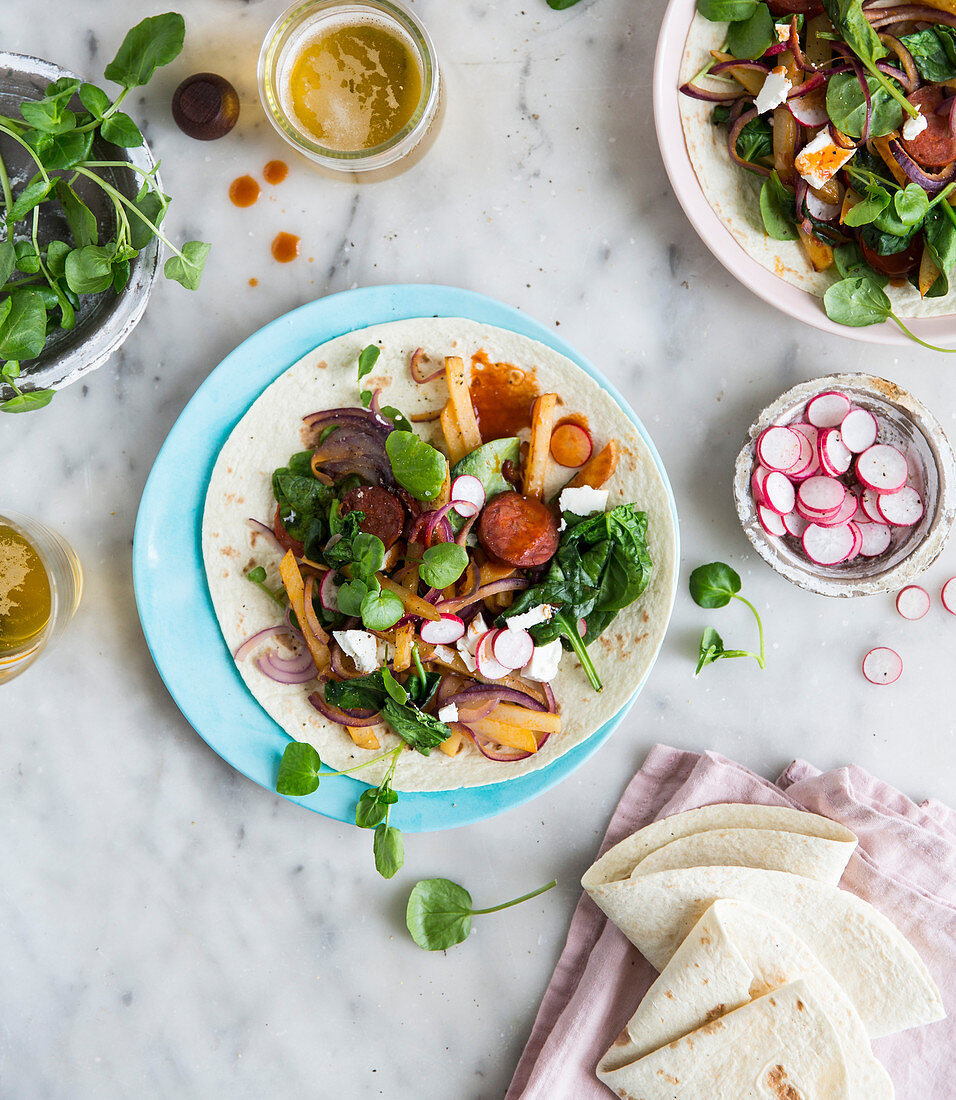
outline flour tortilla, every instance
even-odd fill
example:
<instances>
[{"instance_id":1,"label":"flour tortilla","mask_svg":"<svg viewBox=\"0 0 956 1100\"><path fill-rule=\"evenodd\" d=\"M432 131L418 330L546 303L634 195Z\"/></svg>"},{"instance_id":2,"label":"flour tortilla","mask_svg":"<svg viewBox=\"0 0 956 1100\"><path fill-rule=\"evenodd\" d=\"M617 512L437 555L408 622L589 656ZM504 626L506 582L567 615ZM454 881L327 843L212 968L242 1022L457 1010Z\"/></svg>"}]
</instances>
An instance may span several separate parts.
<instances>
[{"instance_id":1,"label":"flour tortilla","mask_svg":"<svg viewBox=\"0 0 956 1100\"><path fill-rule=\"evenodd\" d=\"M835 267L823 272L815 272L800 241L777 241L767 235L760 216L759 194L764 178L735 164L730 158L727 146L727 126L712 124L713 105L679 93L679 107L685 145L691 162L707 201L739 245L763 267L789 283L819 298L840 276ZM693 80L710 59L710 50L719 50L726 40L727 24L710 22L696 12L686 39L678 84ZM885 290L899 316L910 317L950 315L956 310L954 295L922 299L916 289L908 284L900 287L887 286ZM699 83L704 87L720 87L704 79Z\"/></svg>"},{"instance_id":2,"label":"flour tortilla","mask_svg":"<svg viewBox=\"0 0 956 1100\"><path fill-rule=\"evenodd\" d=\"M204 558L211 597L226 643L232 652L252 633L277 623L276 605L243 575L255 563L267 567L269 585L277 588L279 553L269 539L250 530L248 517L270 522L276 505L271 492L271 473L303 448L301 417L318 410L358 404L357 363L360 350L372 343L383 348L373 373L364 379L361 388L383 388L382 405L394 405L407 416L440 408L448 398L443 378L419 387L407 368L413 351L421 346L437 367L446 355L470 356L483 349L491 359L535 371L540 392L556 392L568 411L586 414L597 448L615 437L621 452L617 471L609 483L609 506L634 501L648 514L648 547L655 567L648 588L636 603L621 613L590 649L605 686L601 694L594 692L574 655L565 653L553 686L561 711L563 729L534 756L514 764L489 760L469 745L452 759L436 749L427 757L411 750L401 755L393 783L399 790L437 790L495 783L542 768L583 741L625 705L654 662L669 619L675 588L676 533L666 488L651 453L629 418L603 389L570 360L542 344L508 331L462 319L425 318L393 322L350 333L317 347L270 385L241 419L220 452L207 493L202 532ZM314 744L327 766L341 771L381 753L357 748L341 726L323 719L306 700L316 683L290 687L272 682L259 671L253 658L237 663L251 694L292 738ZM571 472L551 464L546 492L549 497L570 478ZM358 774L370 784L381 781L388 761L370 765ZM384 726L375 728L383 751L399 742ZM441 438L438 424L416 426L433 443Z\"/></svg>"},{"instance_id":3,"label":"flour tortilla","mask_svg":"<svg viewBox=\"0 0 956 1100\"><path fill-rule=\"evenodd\" d=\"M863 1021L841 988L832 978L806 944L783 923L767 912L743 902L721 898L708 908L643 999L624 1031L599 1064L597 1074L615 1092L628 1082L630 1064L750 1001L802 977L836 1032L846 1061L850 1100L892 1100L894 1091L891 1079L872 1053ZM754 1035L753 1044L762 1040Z\"/></svg>"},{"instance_id":4,"label":"flour tortilla","mask_svg":"<svg viewBox=\"0 0 956 1100\"><path fill-rule=\"evenodd\" d=\"M846 1062L836 1030L814 995L810 981L798 979L747 1003L616 1072L613 1087L622 1100L774 1100L849 1100L852 1096Z\"/></svg>"},{"instance_id":5,"label":"flour tortilla","mask_svg":"<svg viewBox=\"0 0 956 1100\"><path fill-rule=\"evenodd\" d=\"M789 871L835 884L839 881L858 840L850 830L826 817L792 808L723 802L667 816L626 837L597 860L582 877L582 885L589 890L598 885L625 879L638 872L715 864L753 866Z\"/></svg>"},{"instance_id":6,"label":"flour tortilla","mask_svg":"<svg viewBox=\"0 0 956 1100\"><path fill-rule=\"evenodd\" d=\"M588 888L593 899L657 970L662 970L705 911L720 897L748 902L783 920L808 946L852 1001L872 1038L942 1019L945 1015L937 987L915 949L883 914L852 893L787 872L736 867L704 867L665 871Z\"/></svg>"}]
</instances>

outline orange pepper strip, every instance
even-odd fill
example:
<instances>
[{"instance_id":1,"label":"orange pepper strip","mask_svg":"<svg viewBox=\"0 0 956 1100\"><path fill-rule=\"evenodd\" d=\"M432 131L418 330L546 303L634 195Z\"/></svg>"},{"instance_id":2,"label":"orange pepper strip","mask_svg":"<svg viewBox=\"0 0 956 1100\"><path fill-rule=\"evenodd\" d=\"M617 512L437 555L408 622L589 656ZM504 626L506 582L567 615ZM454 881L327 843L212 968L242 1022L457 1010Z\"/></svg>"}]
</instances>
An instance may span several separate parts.
<instances>
[{"instance_id":1,"label":"orange pepper strip","mask_svg":"<svg viewBox=\"0 0 956 1100\"><path fill-rule=\"evenodd\" d=\"M301 573L293 552L288 550L280 563L280 572L286 591L311 655L319 673L324 672L330 666L330 656L327 643L328 637L319 625L310 599L308 609L306 605L306 592ZM310 576L308 581L310 598L315 578ZM317 632L310 623L309 611L311 620L318 629Z\"/></svg>"},{"instance_id":2,"label":"orange pepper strip","mask_svg":"<svg viewBox=\"0 0 956 1100\"><path fill-rule=\"evenodd\" d=\"M457 420L452 402L448 401L440 414L440 421L445 439L449 462L453 465L462 459L468 452L462 433Z\"/></svg>"},{"instance_id":3,"label":"orange pepper strip","mask_svg":"<svg viewBox=\"0 0 956 1100\"><path fill-rule=\"evenodd\" d=\"M597 489L602 487L615 472L618 460L618 450L616 441L612 439L603 449L591 458L565 487L572 488L587 486Z\"/></svg>"},{"instance_id":4,"label":"orange pepper strip","mask_svg":"<svg viewBox=\"0 0 956 1100\"><path fill-rule=\"evenodd\" d=\"M398 584L380 572L375 575L383 589L395 595L402 603L406 611L413 615L433 621L440 621L441 615L434 606L406 588Z\"/></svg>"},{"instance_id":5,"label":"orange pepper strip","mask_svg":"<svg viewBox=\"0 0 956 1100\"><path fill-rule=\"evenodd\" d=\"M537 752L537 743L533 732L513 725L486 718L469 724L471 729L499 743L533 753Z\"/></svg>"}]
</instances>

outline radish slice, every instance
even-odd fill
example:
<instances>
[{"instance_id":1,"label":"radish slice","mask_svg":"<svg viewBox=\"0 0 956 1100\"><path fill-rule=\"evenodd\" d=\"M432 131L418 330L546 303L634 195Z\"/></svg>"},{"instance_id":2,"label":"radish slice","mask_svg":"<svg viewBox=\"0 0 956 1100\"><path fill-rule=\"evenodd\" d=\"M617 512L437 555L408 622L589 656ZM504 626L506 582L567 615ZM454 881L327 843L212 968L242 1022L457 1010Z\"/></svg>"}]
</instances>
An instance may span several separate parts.
<instances>
[{"instance_id":1,"label":"radish slice","mask_svg":"<svg viewBox=\"0 0 956 1100\"><path fill-rule=\"evenodd\" d=\"M956 577L949 579L943 586L941 592L941 600L945 609L952 614L956 614Z\"/></svg>"},{"instance_id":2,"label":"radish slice","mask_svg":"<svg viewBox=\"0 0 956 1100\"><path fill-rule=\"evenodd\" d=\"M338 589L343 582L341 578L336 579L338 575L333 568L326 572L319 587L319 597L322 607L327 610L335 612L339 610L337 595Z\"/></svg>"},{"instance_id":3,"label":"radish slice","mask_svg":"<svg viewBox=\"0 0 956 1100\"><path fill-rule=\"evenodd\" d=\"M491 646L494 658L507 669L512 670L520 669L531 660L534 649L534 642L529 632L522 629L516 630L506 629L497 633L492 642Z\"/></svg>"},{"instance_id":4,"label":"radish slice","mask_svg":"<svg viewBox=\"0 0 956 1100\"><path fill-rule=\"evenodd\" d=\"M806 437L814 452L816 453L818 441L818 430L813 424L799 422L789 425L791 430Z\"/></svg>"},{"instance_id":5,"label":"radish slice","mask_svg":"<svg viewBox=\"0 0 956 1100\"><path fill-rule=\"evenodd\" d=\"M429 644L444 645L453 644L463 637L465 632L465 624L460 617L450 614L442 614L440 620L435 621L429 620L423 622L419 632L423 641Z\"/></svg>"},{"instance_id":6,"label":"radish slice","mask_svg":"<svg viewBox=\"0 0 956 1100\"><path fill-rule=\"evenodd\" d=\"M863 557L876 557L886 551L890 544L892 534L890 527L884 524L872 523L866 523L859 527L863 542L860 552Z\"/></svg>"},{"instance_id":7,"label":"radish slice","mask_svg":"<svg viewBox=\"0 0 956 1100\"><path fill-rule=\"evenodd\" d=\"M484 635L478 644L476 651L477 670L480 674L488 679L499 679L507 674L511 670L499 662L493 655L493 646L497 635L504 631L498 630L491 630Z\"/></svg>"},{"instance_id":8,"label":"radish slice","mask_svg":"<svg viewBox=\"0 0 956 1100\"><path fill-rule=\"evenodd\" d=\"M485 488L477 476L465 474L455 478L450 487L450 500L457 505L459 502L470 503L476 511L464 511L456 507L456 511L467 518L477 513L484 505L486 497Z\"/></svg>"},{"instance_id":9,"label":"radish slice","mask_svg":"<svg viewBox=\"0 0 956 1100\"><path fill-rule=\"evenodd\" d=\"M828 566L838 564L846 559L854 547L855 538L848 525L833 527L824 527L817 524L810 524L805 530L802 541L803 548L808 557L816 564Z\"/></svg>"},{"instance_id":10,"label":"radish slice","mask_svg":"<svg viewBox=\"0 0 956 1100\"><path fill-rule=\"evenodd\" d=\"M890 685L900 678L903 668L902 660L899 655L893 650L886 647L878 647L871 650L865 655L862 666L863 674L868 681L876 685Z\"/></svg>"},{"instance_id":11,"label":"radish slice","mask_svg":"<svg viewBox=\"0 0 956 1100\"><path fill-rule=\"evenodd\" d=\"M853 537L854 543L845 561L849 562L854 560L860 555L863 543L862 534L859 526L854 522L849 522L848 526Z\"/></svg>"},{"instance_id":12,"label":"radish slice","mask_svg":"<svg viewBox=\"0 0 956 1100\"><path fill-rule=\"evenodd\" d=\"M843 443L852 453L862 453L875 443L878 435L878 422L872 413L864 409L853 407L840 424L840 431Z\"/></svg>"},{"instance_id":13,"label":"radish slice","mask_svg":"<svg viewBox=\"0 0 956 1100\"><path fill-rule=\"evenodd\" d=\"M925 512L922 500L916 490L907 486L896 493L882 494L877 498L877 506L881 515L889 524L899 526L912 526L920 520Z\"/></svg>"},{"instance_id":14,"label":"radish slice","mask_svg":"<svg viewBox=\"0 0 956 1100\"><path fill-rule=\"evenodd\" d=\"M819 459L824 471L832 477L838 477L846 472L850 467L853 457L851 451L845 446L839 428L828 428L820 433L819 442Z\"/></svg>"},{"instance_id":15,"label":"radish slice","mask_svg":"<svg viewBox=\"0 0 956 1100\"><path fill-rule=\"evenodd\" d=\"M846 490L842 483L832 477L816 476L808 479L801 484L798 493L798 498L805 513L827 516L833 514L844 505Z\"/></svg>"},{"instance_id":16,"label":"radish slice","mask_svg":"<svg viewBox=\"0 0 956 1100\"><path fill-rule=\"evenodd\" d=\"M773 472L759 464L753 474L751 480L751 489L755 499L758 504L766 504L765 483L771 472Z\"/></svg>"},{"instance_id":17,"label":"radish slice","mask_svg":"<svg viewBox=\"0 0 956 1100\"><path fill-rule=\"evenodd\" d=\"M756 453L759 463L773 471L784 472L791 468L800 460L801 446L799 437L787 427L779 426L771 426L764 430L758 438L756 444Z\"/></svg>"},{"instance_id":18,"label":"radish slice","mask_svg":"<svg viewBox=\"0 0 956 1100\"><path fill-rule=\"evenodd\" d=\"M922 618L928 613L931 603L930 596L925 589L917 585L911 585L902 589L898 594L896 602L897 611L903 618L914 621Z\"/></svg>"},{"instance_id":19,"label":"radish slice","mask_svg":"<svg viewBox=\"0 0 956 1100\"><path fill-rule=\"evenodd\" d=\"M874 489L866 488L860 498L860 505L862 513L873 523L883 524L885 521L883 516L879 509L879 495Z\"/></svg>"},{"instance_id":20,"label":"radish slice","mask_svg":"<svg viewBox=\"0 0 956 1100\"><path fill-rule=\"evenodd\" d=\"M583 638L587 635L587 623L585 617L580 617L577 622L577 628L579 635Z\"/></svg>"},{"instance_id":21,"label":"radish slice","mask_svg":"<svg viewBox=\"0 0 956 1100\"><path fill-rule=\"evenodd\" d=\"M763 489L764 502L768 508L782 516L793 511L796 497L793 485L784 474L775 471L769 473L764 482Z\"/></svg>"},{"instance_id":22,"label":"radish slice","mask_svg":"<svg viewBox=\"0 0 956 1100\"><path fill-rule=\"evenodd\" d=\"M783 517L783 523L787 533L799 539L802 537L810 521L800 515L795 511Z\"/></svg>"},{"instance_id":23,"label":"radish slice","mask_svg":"<svg viewBox=\"0 0 956 1100\"><path fill-rule=\"evenodd\" d=\"M851 492L847 492L845 496L843 504L834 516L830 519L817 519L816 522L823 526L838 526L842 524L850 522L856 516L859 506L859 499Z\"/></svg>"},{"instance_id":24,"label":"radish slice","mask_svg":"<svg viewBox=\"0 0 956 1100\"><path fill-rule=\"evenodd\" d=\"M783 537L786 533L786 528L780 514L774 511L767 506L758 504L757 509L758 518L763 528L767 534L776 537Z\"/></svg>"},{"instance_id":25,"label":"radish slice","mask_svg":"<svg viewBox=\"0 0 956 1100\"><path fill-rule=\"evenodd\" d=\"M836 391L825 391L810 400L807 406L807 420L814 426L820 429L839 426L851 409L851 402L845 395Z\"/></svg>"},{"instance_id":26,"label":"radish slice","mask_svg":"<svg viewBox=\"0 0 956 1100\"><path fill-rule=\"evenodd\" d=\"M885 444L877 444L868 448L858 456L856 463L856 472L859 479L867 488L871 488L880 493L894 493L902 489L906 482L908 474L906 458L898 449Z\"/></svg>"}]
</instances>

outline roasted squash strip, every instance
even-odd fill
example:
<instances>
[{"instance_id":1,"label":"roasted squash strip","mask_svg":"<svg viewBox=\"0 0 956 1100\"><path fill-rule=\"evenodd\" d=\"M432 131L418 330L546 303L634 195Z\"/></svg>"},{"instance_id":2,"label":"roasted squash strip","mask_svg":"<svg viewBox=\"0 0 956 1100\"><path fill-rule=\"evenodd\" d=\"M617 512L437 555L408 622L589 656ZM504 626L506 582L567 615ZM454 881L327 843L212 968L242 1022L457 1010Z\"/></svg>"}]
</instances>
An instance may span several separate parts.
<instances>
[{"instance_id":1,"label":"roasted squash strip","mask_svg":"<svg viewBox=\"0 0 956 1100\"><path fill-rule=\"evenodd\" d=\"M568 483L566 488L574 488L586 486L596 489L600 488L608 481L615 471L618 461L618 450L616 441L611 439L602 450L592 457Z\"/></svg>"},{"instance_id":2,"label":"roasted squash strip","mask_svg":"<svg viewBox=\"0 0 956 1100\"><path fill-rule=\"evenodd\" d=\"M481 445L482 441L472 401L471 393L465 371L464 361L459 356L447 356L445 360L445 369L450 398L465 447L465 453L469 453Z\"/></svg>"},{"instance_id":3,"label":"roasted squash strip","mask_svg":"<svg viewBox=\"0 0 956 1100\"><path fill-rule=\"evenodd\" d=\"M921 297L925 297L928 292L937 280L941 273L928 248L924 248L921 260L918 279L918 286Z\"/></svg>"},{"instance_id":4,"label":"roasted squash strip","mask_svg":"<svg viewBox=\"0 0 956 1100\"><path fill-rule=\"evenodd\" d=\"M546 732L554 734L561 731L561 719L559 715L547 712L534 711L514 704L499 703L488 716L489 720L501 722L529 730Z\"/></svg>"},{"instance_id":5,"label":"roasted squash strip","mask_svg":"<svg viewBox=\"0 0 956 1100\"><path fill-rule=\"evenodd\" d=\"M310 624L310 620L306 607L306 588L294 555L290 549L284 556L280 564L280 574L293 610L296 616L307 646L319 673L326 671L330 664L330 656L328 646L328 637L317 622L314 611L310 604L311 618L319 628L316 632ZM310 596L314 578L310 576L308 582Z\"/></svg>"},{"instance_id":6,"label":"roasted squash strip","mask_svg":"<svg viewBox=\"0 0 956 1100\"><path fill-rule=\"evenodd\" d=\"M387 577L382 573L376 573L376 577L383 589L395 595L402 603L406 611L413 615L433 621L439 621L441 616L434 606L406 588Z\"/></svg>"},{"instance_id":7,"label":"roasted squash strip","mask_svg":"<svg viewBox=\"0 0 956 1100\"><path fill-rule=\"evenodd\" d=\"M761 72L742 67L732 66L719 75L726 75L734 77L751 95L757 95L762 88L765 77ZM732 55L716 50L709 51L716 62L723 62L736 60Z\"/></svg>"},{"instance_id":8,"label":"roasted squash strip","mask_svg":"<svg viewBox=\"0 0 956 1100\"><path fill-rule=\"evenodd\" d=\"M452 402L449 400L441 412L440 421L445 440L449 461L453 465L460 461L468 452L462 433L457 420Z\"/></svg>"},{"instance_id":9,"label":"roasted squash strip","mask_svg":"<svg viewBox=\"0 0 956 1100\"><path fill-rule=\"evenodd\" d=\"M357 747L372 750L376 750L380 748L380 743L372 727L346 727L348 733Z\"/></svg>"},{"instance_id":10,"label":"roasted squash strip","mask_svg":"<svg viewBox=\"0 0 956 1100\"><path fill-rule=\"evenodd\" d=\"M806 232L801 226L797 224L797 232L811 264L816 271L825 271L833 265L834 260L832 247L815 236Z\"/></svg>"},{"instance_id":11,"label":"roasted squash strip","mask_svg":"<svg viewBox=\"0 0 956 1100\"><path fill-rule=\"evenodd\" d=\"M393 661L394 672L406 671L410 667L412 656L413 624L407 623L397 628L395 638L395 653Z\"/></svg>"},{"instance_id":12,"label":"roasted squash strip","mask_svg":"<svg viewBox=\"0 0 956 1100\"><path fill-rule=\"evenodd\" d=\"M532 753L537 752L537 742L533 732L528 729L486 718L481 720L471 722L470 727L476 732L501 744Z\"/></svg>"},{"instance_id":13,"label":"roasted squash strip","mask_svg":"<svg viewBox=\"0 0 956 1100\"><path fill-rule=\"evenodd\" d=\"M462 733L458 730L453 730L450 736L442 742L438 746L442 752L451 757L455 756L460 751L464 739Z\"/></svg>"},{"instance_id":14,"label":"roasted squash strip","mask_svg":"<svg viewBox=\"0 0 956 1100\"><path fill-rule=\"evenodd\" d=\"M536 398L532 410L531 440L523 477L523 495L530 498L542 500L550 453L550 443L554 425L557 394L547 393Z\"/></svg>"}]
</instances>

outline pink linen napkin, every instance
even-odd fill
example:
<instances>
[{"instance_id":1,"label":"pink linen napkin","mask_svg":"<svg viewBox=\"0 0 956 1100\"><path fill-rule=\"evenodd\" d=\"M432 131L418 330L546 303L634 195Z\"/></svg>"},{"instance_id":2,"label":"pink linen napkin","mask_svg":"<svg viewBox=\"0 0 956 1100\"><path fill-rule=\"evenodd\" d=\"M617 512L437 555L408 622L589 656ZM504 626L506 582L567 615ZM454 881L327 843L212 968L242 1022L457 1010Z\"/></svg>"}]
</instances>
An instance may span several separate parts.
<instances>
[{"instance_id":1,"label":"pink linen napkin","mask_svg":"<svg viewBox=\"0 0 956 1100\"><path fill-rule=\"evenodd\" d=\"M709 751L698 755L657 744L629 784L611 820L599 854L650 821L688 809L721 802L746 802L797 807L825 815L848 826L860 840L840 885L870 902L896 924L919 952L941 990L949 1019L875 1041L874 1050L894 1080L898 1100L944 1100L956 1098L956 813L935 799L919 804L855 766L822 773L803 761L794 761L774 784L735 762ZM584 893L573 916L567 942L545 995L505 1100L607 1100L613 1094L594 1076L595 1065L625 1025L657 973Z\"/></svg>"}]
</instances>

